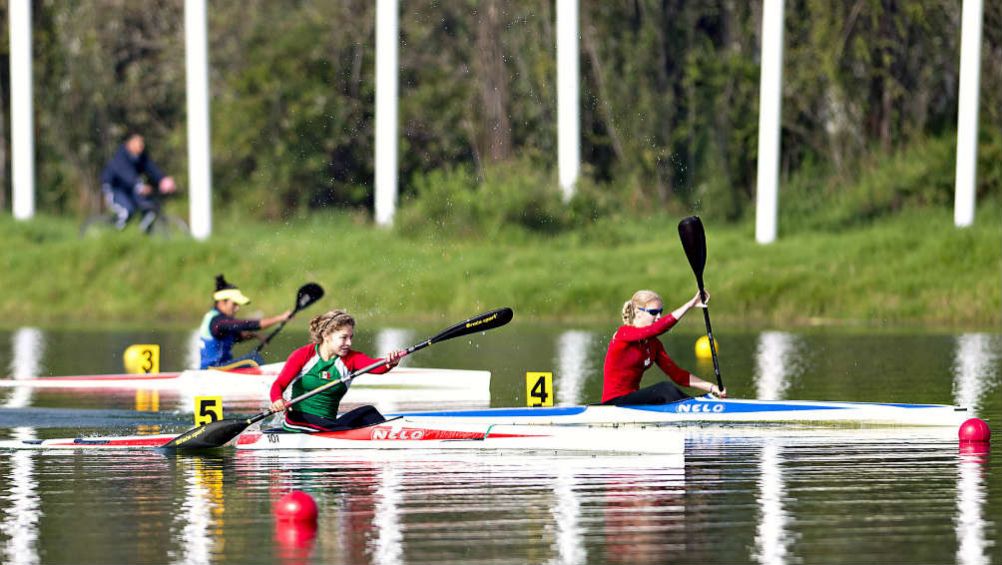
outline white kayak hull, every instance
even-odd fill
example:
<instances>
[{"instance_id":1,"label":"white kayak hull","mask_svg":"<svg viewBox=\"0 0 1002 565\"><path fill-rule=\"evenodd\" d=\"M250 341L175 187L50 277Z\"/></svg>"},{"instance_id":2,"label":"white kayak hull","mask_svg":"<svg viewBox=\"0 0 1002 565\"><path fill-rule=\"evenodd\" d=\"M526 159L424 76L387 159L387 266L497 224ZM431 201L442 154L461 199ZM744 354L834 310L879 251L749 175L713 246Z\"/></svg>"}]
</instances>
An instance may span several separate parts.
<instances>
[{"instance_id":1,"label":"white kayak hull","mask_svg":"<svg viewBox=\"0 0 1002 565\"><path fill-rule=\"evenodd\" d=\"M780 423L846 425L925 426L957 426L974 415L967 408L932 404L908 404L812 401L778 401L723 399L704 396L665 405L635 406L612 406L598 405L543 408L498 408L471 410L404 412L393 414L418 422L446 422L553 425L581 424L606 426L707 423Z\"/></svg>"},{"instance_id":2,"label":"white kayak hull","mask_svg":"<svg viewBox=\"0 0 1002 565\"><path fill-rule=\"evenodd\" d=\"M249 398L267 400L271 386L284 364L276 363L254 368L228 371L212 369L143 375L128 374L112 375L92 375L0 380L0 387L23 387L39 389L178 391L190 396L221 395L231 398ZM392 371L379 375L370 374L362 375L353 380L349 400L353 402L371 402L397 397L413 402L488 402L490 398L490 371L399 367Z\"/></svg>"},{"instance_id":3,"label":"white kayak hull","mask_svg":"<svg viewBox=\"0 0 1002 565\"><path fill-rule=\"evenodd\" d=\"M684 432L669 428L652 428L644 430L619 430L603 428L521 425L504 426L470 423L421 424L401 419L395 419L379 424L347 431L312 433L294 433L250 431L239 436L235 445L238 450L270 451L309 450L355 451L360 450L452 450L543 452L635 453L679 454L684 452ZM175 434L0 441L0 449L37 450L156 450L175 438Z\"/></svg>"}]
</instances>

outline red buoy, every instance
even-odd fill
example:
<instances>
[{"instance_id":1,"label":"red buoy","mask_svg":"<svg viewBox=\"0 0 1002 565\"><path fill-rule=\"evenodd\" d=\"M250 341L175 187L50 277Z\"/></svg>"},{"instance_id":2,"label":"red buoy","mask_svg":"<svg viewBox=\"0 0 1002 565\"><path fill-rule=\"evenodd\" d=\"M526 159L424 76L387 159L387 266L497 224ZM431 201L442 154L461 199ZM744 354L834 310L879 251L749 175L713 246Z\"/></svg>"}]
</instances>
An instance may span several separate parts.
<instances>
[{"instance_id":1,"label":"red buoy","mask_svg":"<svg viewBox=\"0 0 1002 565\"><path fill-rule=\"evenodd\" d=\"M310 495L301 491L292 491L279 499L274 505L273 512L276 518L281 521L300 522L316 522L318 514L318 508L316 503Z\"/></svg>"},{"instance_id":2,"label":"red buoy","mask_svg":"<svg viewBox=\"0 0 1002 565\"><path fill-rule=\"evenodd\" d=\"M958 437L961 442L989 442L991 433L989 426L985 421L979 418L971 418L962 423L958 431Z\"/></svg>"}]
</instances>

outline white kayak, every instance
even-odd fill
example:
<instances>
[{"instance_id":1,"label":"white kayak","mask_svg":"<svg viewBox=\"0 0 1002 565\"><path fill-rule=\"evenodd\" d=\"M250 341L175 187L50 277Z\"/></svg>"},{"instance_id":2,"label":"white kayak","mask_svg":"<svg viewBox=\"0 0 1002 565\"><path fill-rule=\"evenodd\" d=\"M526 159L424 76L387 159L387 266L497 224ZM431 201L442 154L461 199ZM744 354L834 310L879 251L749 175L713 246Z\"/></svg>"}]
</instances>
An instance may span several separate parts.
<instances>
[{"instance_id":1,"label":"white kayak","mask_svg":"<svg viewBox=\"0 0 1002 565\"><path fill-rule=\"evenodd\" d=\"M957 426L974 414L966 408L946 405L788 400L760 400L720 399L709 396L702 396L664 405L609 406L598 405L533 408L492 408L488 409L403 412L393 414L418 422L445 422L554 425L581 424L609 426L696 423L786 423L840 425L935 426Z\"/></svg>"},{"instance_id":2,"label":"white kayak","mask_svg":"<svg viewBox=\"0 0 1002 565\"><path fill-rule=\"evenodd\" d=\"M283 363L274 363L258 367L229 370L207 369L145 375L125 374L67 376L0 380L0 387L23 387L40 389L141 390L182 391L189 395L223 395L228 397L267 399L272 384L281 370ZM354 402L370 402L393 393L414 402L460 402L464 401L485 402L490 400L490 371L398 367L387 373L362 375L352 381L350 400Z\"/></svg>"},{"instance_id":3,"label":"white kayak","mask_svg":"<svg viewBox=\"0 0 1002 565\"><path fill-rule=\"evenodd\" d=\"M684 452L684 432L671 428L650 428L642 430L622 430L576 426L499 425L449 422L438 424L416 423L403 418L396 418L379 424L345 431L310 433L289 433L278 431L250 431L238 436L235 447L240 450L274 451L285 450L328 450L343 451L366 450L511 450L525 452L558 452L649 453L664 454ZM0 441L0 449L61 450L156 450L175 438L175 434Z\"/></svg>"}]
</instances>

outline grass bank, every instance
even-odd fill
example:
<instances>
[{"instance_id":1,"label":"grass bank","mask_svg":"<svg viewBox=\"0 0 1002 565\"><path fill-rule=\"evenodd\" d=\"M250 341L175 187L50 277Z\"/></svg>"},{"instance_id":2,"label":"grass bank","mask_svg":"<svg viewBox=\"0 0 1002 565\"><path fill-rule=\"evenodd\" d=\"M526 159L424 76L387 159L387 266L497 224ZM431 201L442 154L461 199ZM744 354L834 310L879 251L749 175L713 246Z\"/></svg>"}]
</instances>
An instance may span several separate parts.
<instances>
[{"instance_id":1,"label":"grass bank","mask_svg":"<svg viewBox=\"0 0 1002 565\"><path fill-rule=\"evenodd\" d=\"M446 239L430 235L404 235L375 227L351 215L316 215L295 223L251 225L220 219L209 242L150 240L131 231L79 241L74 220L44 217L26 223L0 218L0 235L5 243L0 273L0 306L4 325L148 324L194 326L209 305L214 275L222 271L255 301L243 311L270 314L291 307L297 287L308 280L320 283L329 294L310 314L338 305L372 320L454 320L498 305L511 305L520 318L593 321L614 320L623 301L637 288L660 290L671 308L691 296L696 286L678 240L675 216L622 221L605 220L558 235L533 235L515 231L490 238ZM705 278L713 297L713 317L722 323L755 325L854 324L873 326L937 325L997 329L1002 319L1002 214L997 204L981 204L974 228L955 229L949 208L913 210L840 230L798 230L765 247L755 243L751 222L734 225L706 223L709 252Z\"/></svg>"}]
</instances>

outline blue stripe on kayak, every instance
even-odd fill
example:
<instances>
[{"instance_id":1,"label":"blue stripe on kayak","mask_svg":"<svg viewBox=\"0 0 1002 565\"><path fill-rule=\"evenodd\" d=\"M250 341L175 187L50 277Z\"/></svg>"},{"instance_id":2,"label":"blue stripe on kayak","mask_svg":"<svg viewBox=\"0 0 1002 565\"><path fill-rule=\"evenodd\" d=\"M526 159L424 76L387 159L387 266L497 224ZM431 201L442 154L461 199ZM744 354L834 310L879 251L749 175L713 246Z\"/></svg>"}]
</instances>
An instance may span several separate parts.
<instances>
[{"instance_id":1,"label":"blue stripe on kayak","mask_svg":"<svg viewBox=\"0 0 1002 565\"><path fill-rule=\"evenodd\" d=\"M776 401L730 402L700 397L663 405L641 405L619 406L623 409L667 413L690 413L695 414L718 413L785 413L816 410L842 410L870 406L885 406L909 409L943 408L942 405L928 404L871 403L863 402L842 402L835 404L802 404L795 401ZM428 416L457 418L480 417L565 416L572 416L585 412L589 406L567 406L547 408L498 408L479 410L456 410L429 412L425 411L395 413L394 416Z\"/></svg>"},{"instance_id":2,"label":"blue stripe on kayak","mask_svg":"<svg viewBox=\"0 0 1002 565\"><path fill-rule=\"evenodd\" d=\"M939 408L948 407L944 405L934 404L916 404L894 403L874 403L856 402L851 404L864 405L871 405L888 406L909 409L916 409Z\"/></svg>"},{"instance_id":3,"label":"blue stripe on kayak","mask_svg":"<svg viewBox=\"0 0 1002 565\"><path fill-rule=\"evenodd\" d=\"M844 406L804 405L777 402L773 403L763 402L745 403L690 399L674 403L663 405L629 406L628 408L655 412L704 414L709 413L751 413L790 412L808 410L844 409Z\"/></svg>"},{"instance_id":4,"label":"blue stripe on kayak","mask_svg":"<svg viewBox=\"0 0 1002 565\"><path fill-rule=\"evenodd\" d=\"M587 406L567 406L569 407L537 408L500 408L480 410L465 410L430 412L425 411L413 412L394 413L393 416L427 416L452 417L513 416L564 416L580 414L586 410Z\"/></svg>"}]
</instances>

